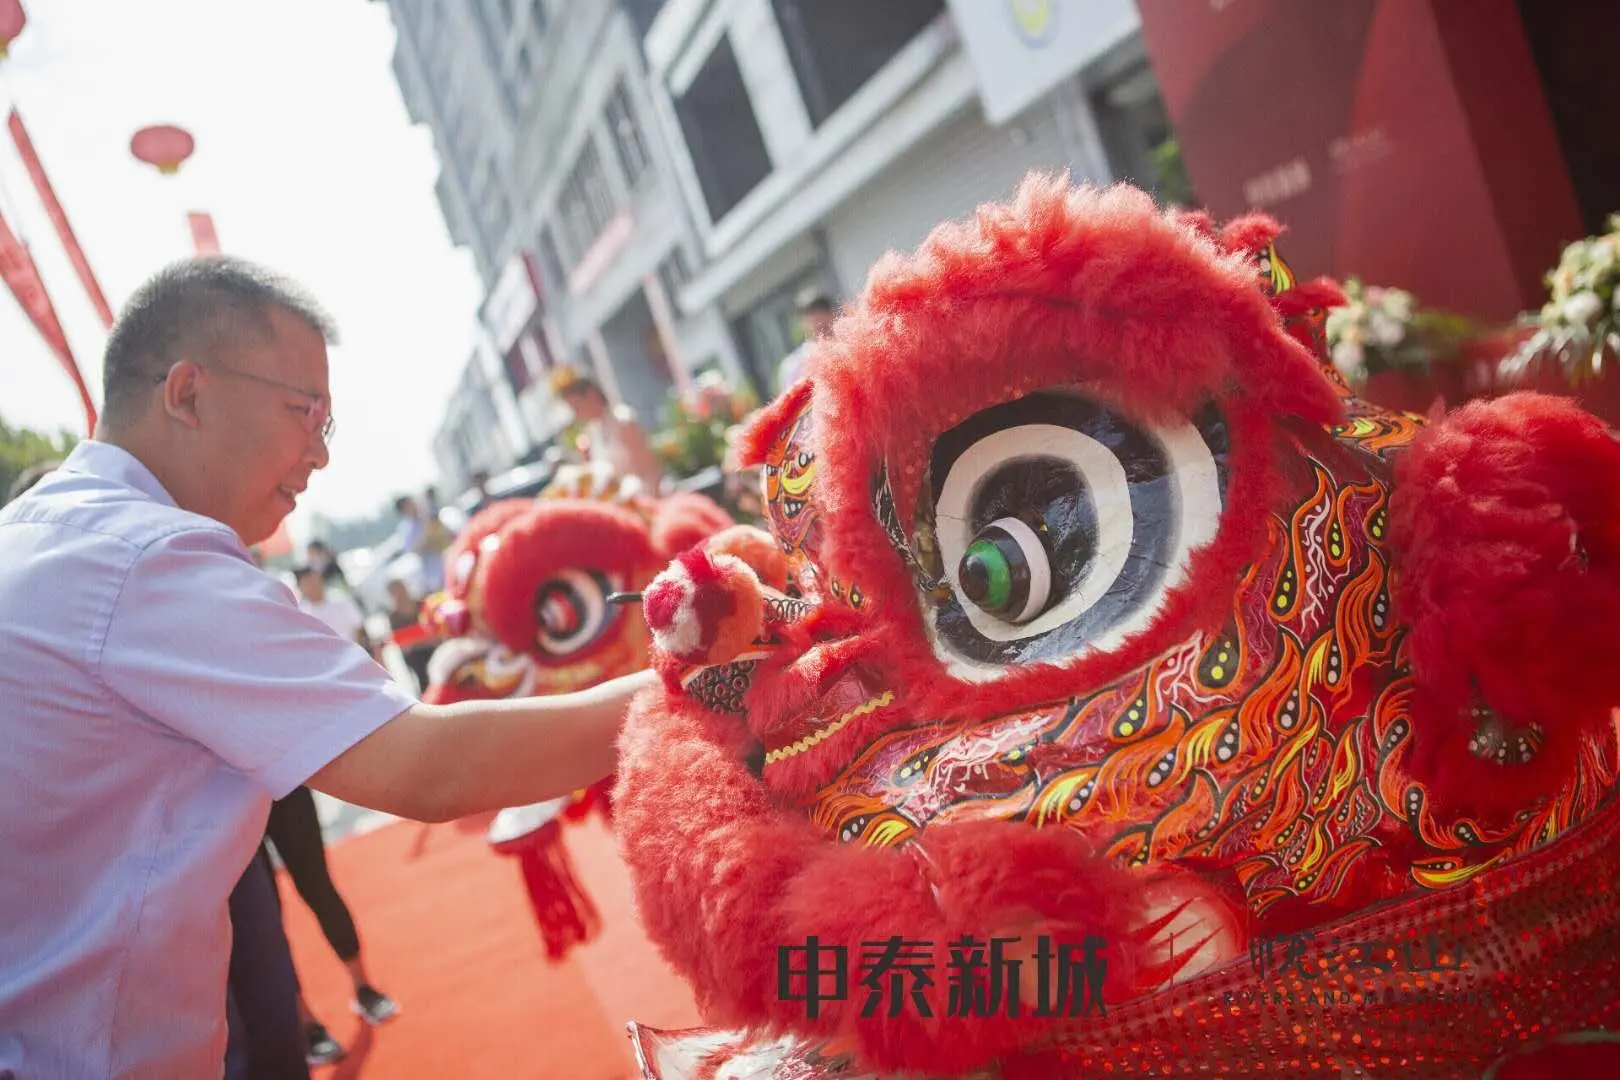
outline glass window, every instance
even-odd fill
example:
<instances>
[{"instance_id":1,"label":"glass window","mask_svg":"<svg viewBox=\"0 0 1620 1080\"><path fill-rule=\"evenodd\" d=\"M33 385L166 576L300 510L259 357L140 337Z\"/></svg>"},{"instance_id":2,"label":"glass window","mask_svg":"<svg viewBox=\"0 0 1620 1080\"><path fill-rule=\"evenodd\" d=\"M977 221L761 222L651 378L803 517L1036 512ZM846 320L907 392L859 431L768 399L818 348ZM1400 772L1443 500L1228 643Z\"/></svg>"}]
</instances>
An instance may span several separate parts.
<instances>
[{"instance_id":1,"label":"glass window","mask_svg":"<svg viewBox=\"0 0 1620 1080\"><path fill-rule=\"evenodd\" d=\"M750 98L747 94L729 37L723 37L684 94L675 101L676 110L712 221L719 221L770 174L772 166Z\"/></svg>"},{"instance_id":2,"label":"glass window","mask_svg":"<svg viewBox=\"0 0 1620 1080\"><path fill-rule=\"evenodd\" d=\"M813 126L818 127L882 69L888 61L945 10L944 0L804 0L771 0Z\"/></svg>"},{"instance_id":3,"label":"glass window","mask_svg":"<svg viewBox=\"0 0 1620 1080\"><path fill-rule=\"evenodd\" d=\"M683 250L679 247L675 247L660 265L658 272L662 286L671 303L674 303L676 295L690 280L690 269Z\"/></svg>"},{"instance_id":4,"label":"glass window","mask_svg":"<svg viewBox=\"0 0 1620 1080\"><path fill-rule=\"evenodd\" d=\"M616 87L608 102L605 112L605 123L613 140L617 156L629 187L636 188L651 171L651 157L638 125L626 85L621 81Z\"/></svg>"},{"instance_id":5,"label":"glass window","mask_svg":"<svg viewBox=\"0 0 1620 1080\"><path fill-rule=\"evenodd\" d=\"M549 226L541 230L537 243L538 253L544 286L549 290L563 290L566 286L568 274L561 257L552 230Z\"/></svg>"},{"instance_id":6,"label":"glass window","mask_svg":"<svg viewBox=\"0 0 1620 1080\"><path fill-rule=\"evenodd\" d=\"M559 201L557 217L563 243L575 261L583 255L616 214L617 209L605 176L594 140L588 140L564 184Z\"/></svg>"}]
</instances>

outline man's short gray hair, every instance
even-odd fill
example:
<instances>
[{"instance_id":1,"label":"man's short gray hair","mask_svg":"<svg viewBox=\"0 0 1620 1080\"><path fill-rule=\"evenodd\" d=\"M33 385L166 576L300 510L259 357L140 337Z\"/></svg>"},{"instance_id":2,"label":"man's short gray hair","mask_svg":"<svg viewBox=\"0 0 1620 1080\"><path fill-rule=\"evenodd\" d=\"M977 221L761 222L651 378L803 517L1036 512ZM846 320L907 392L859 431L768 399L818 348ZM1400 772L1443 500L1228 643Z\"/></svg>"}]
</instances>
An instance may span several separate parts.
<instances>
[{"instance_id":1,"label":"man's short gray hair","mask_svg":"<svg viewBox=\"0 0 1620 1080\"><path fill-rule=\"evenodd\" d=\"M185 260L167 266L138 289L125 306L111 332L104 355L103 413L115 423L140 397L140 393L182 358L200 362L248 341L262 342L274 336L272 313L278 309L295 316L320 333L328 343L336 343L336 329L329 315L300 286L269 270L245 260L220 256Z\"/></svg>"}]
</instances>

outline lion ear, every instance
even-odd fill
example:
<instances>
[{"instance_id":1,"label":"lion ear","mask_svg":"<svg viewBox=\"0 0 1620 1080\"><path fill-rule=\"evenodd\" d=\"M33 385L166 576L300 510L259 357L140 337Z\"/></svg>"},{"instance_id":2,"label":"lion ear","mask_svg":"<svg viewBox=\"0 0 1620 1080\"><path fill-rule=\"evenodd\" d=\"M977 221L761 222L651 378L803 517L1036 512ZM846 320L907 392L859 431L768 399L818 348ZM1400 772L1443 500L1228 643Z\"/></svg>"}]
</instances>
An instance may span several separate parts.
<instances>
[{"instance_id":1,"label":"lion ear","mask_svg":"<svg viewBox=\"0 0 1620 1080\"><path fill-rule=\"evenodd\" d=\"M652 546L661 558L670 559L735 525L734 520L720 505L700 493L686 492L672 495L660 501L650 524Z\"/></svg>"},{"instance_id":2,"label":"lion ear","mask_svg":"<svg viewBox=\"0 0 1620 1080\"><path fill-rule=\"evenodd\" d=\"M735 467L748 468L765 464L770 448L789 432L791 426L808 406L813 395L813 385L808 377L793 384L774 400L755 413L737 434L735 442Z\"/></svg>"}]
</instances>

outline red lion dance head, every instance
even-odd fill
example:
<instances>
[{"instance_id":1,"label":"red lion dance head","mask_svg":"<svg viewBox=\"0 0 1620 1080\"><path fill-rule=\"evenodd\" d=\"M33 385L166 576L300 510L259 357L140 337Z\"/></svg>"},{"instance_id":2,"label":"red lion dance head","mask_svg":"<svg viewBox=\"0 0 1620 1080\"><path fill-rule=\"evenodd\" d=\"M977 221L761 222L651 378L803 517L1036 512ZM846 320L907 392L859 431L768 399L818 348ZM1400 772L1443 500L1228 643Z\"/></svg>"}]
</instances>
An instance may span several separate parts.
<instances>
[{"instance_id":1,"label":"red lion dance head","mask_svg":"<svg viewBox=\"0 0 1620 1080\"><path fill-rule=\"evenodd\" d=\"M1342 297L1329 282L1298 284L1274 250L1275 224L1252 216L1218 230L1206 217L1162 212L1142 193L1033 177L1014 200L937 230L914 256L887 256L812 364L812 377L774 402L748 434L744 457L765 467L771 529L794 579L774 590L733 556L688 553L645 592L665 689L637 702L624 741L616 811L649 930L718 1026L702 1033L637 1032L649 1076L1066 1076L1128 1073L1479 1075L1524 1047L1563 1040L1612 1054L1601 1033L1620 1019L1615 721L1620 683L1620 446L1599 422L1563 401L1526 395L1470 405L1430 422L1358 402L1319 358L1318 315Z\"/></svg>"},{"instance_id":2,"label":"red lion dance head","mask_svg":"<svg viewBox=\"0 0 1620 1080\"><path fill-rule=\"evenodd\" d=\"M638 607L607 603L610 594L640 590L673 556L731 526L731 518L710 499L689 493L656 500L641 493L638 483L598 468L566 467L538 499L499 501L475 515L446 555L446 590L426 603L424 619L451 638L434 656L425 699L433 702L564 693L582 689L647 667L648 634Z\"/></svg>"},{"instance_id":3,"label":"red lion dance head","mask_svg":"<svg viewBox=\"0 0 1620 1080\"><path fill-rule=\"evenodd\" d=\"M488 507L472 519L446 555L447 589L427 602L423 620L441 635L451 635L431 659L425 701L442 704L468 699L531 696L576 691L647 667L647 631L640 608L608 602L613 593L640 590L673 555L726 529L732 521L712 500L691 494L656 500L642 495L637 481L618 478L603 468L568 468L536 500L506 500ZM574 874L561 834L562 822L583 820L596 808L608 812L609 780L566 799L504 810L490 825L489 839L496 852L517 857L548 956L555 961L594 934L598 924L594 906Z\"/></svg>"}]
</instances>

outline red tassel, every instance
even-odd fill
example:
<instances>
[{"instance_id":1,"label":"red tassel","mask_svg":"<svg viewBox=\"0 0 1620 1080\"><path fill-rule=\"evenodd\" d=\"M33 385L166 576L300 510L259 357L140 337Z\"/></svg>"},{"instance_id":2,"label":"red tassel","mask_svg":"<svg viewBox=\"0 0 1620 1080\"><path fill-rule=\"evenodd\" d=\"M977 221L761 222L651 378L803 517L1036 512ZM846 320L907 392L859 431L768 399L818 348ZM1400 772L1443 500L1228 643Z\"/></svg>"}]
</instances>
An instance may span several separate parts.
<instances>
[{"instance_id":1,"label":"red tassel","mask_svg":"<svg viewBox=\"0 0 1620 1080\"><path fill-rule=\"evenodd\" d=\"M519 860L532 907L549 960L559 962L574 947L590 940L600 928L599 915L589 897L574 875L559 825L555 822L548 825L522 853Z\"/></svg>"}]
</instances>

